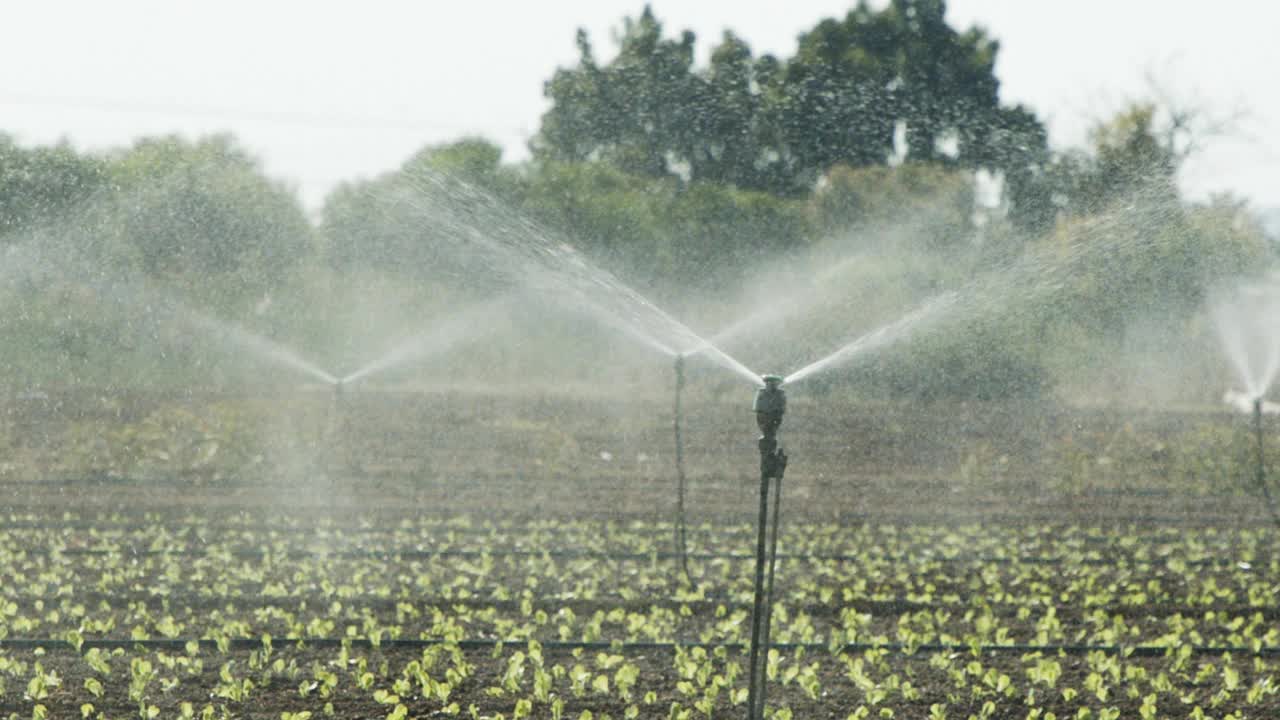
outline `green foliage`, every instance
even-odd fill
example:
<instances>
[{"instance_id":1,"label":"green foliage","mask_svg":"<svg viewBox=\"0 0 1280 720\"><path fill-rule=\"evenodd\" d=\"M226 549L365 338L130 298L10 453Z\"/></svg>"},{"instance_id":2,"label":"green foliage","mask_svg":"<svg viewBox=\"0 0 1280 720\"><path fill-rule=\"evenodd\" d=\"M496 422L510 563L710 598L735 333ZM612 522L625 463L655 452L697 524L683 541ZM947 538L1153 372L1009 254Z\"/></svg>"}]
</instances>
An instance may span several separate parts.
<instances>
[{"instance_id":1,"label":"green foliage","mask_svg":"<svg viewBox=\"0 0 1280 720\"><path fill-rule=\"evenodd\" d=\"M559 70L547 84L545 92L553 104L545 116L535 148L546 159L576 161L599 158L608 160L625 171L649 177L664 177L672 173L669 153L686 160L694 140L693 117L698 108L699 83L692 73L694 34L685 31L679 40L662 39L662 25L647 6L637 20L625 19L618 54L606 67L598 66L588 38L583 30L578 32L579 67Z\"/></svg>"},{"instance_id":2,"label":"green foliage","mask_svg":"<svg viewBox=\"0 0 1280 720\"><path fill-rule=\"evenodd\" d=\"M171 478L177 475L213 480L242 474L260 459L252 420L245 413L230 406L215 406L200 415L178 408L159 408L136 422L118 422L105 429L88 422L70 428L64 459L72 466L81 465L100 476L115 478Z\"/></svg>"},{"instance_id":3,"label":"green foliage","mask_svg":"<svg viewBox=\"0 0 1280 720\"><path fill-rule=\"evenodd\" d=\"M87 698L106 713L123 706L151 718L161 705L177 717L217 717L212 700L227 718L269 704L282 720L304 720L321 712L281 708L361 705L366 715L403 719L413 712L454 716L477 701L520 717L567 717L600 711L715 717L739 713L746 693L741 644L750 631L743 611L732 634L705 647L677 642L714 620L692 611L671 625L660 611L686 606L672 595L679 582L662 562L642 561L620 575L607 555L513 552L515 541L542 548L587 547L609 529L609 552L648 556L669 525L636 522L415 516L393 523L364 524L375 516L352 517L381 547L365 556L338 533L292 533L276 514L169 518L138 512L50 517L21 512L11 517L13 546L0 551L0 571L15 577L36 558L57 557L32 581L6 588L3 631L30 640L80 629L97 639L120 636L113 626L151 627L174 615L192 637L219 638L220 650L170 655L170 648L131 642L113 651L59 652L10 646L0 657L0 688L24 702L47 704L50 717L72 716ZM780 541L803 551L809 570L793 577L773 619L778 643L801 642L802 647L768 652L771 706L783 717L839 700L860 717L996 717L1010 708L1034 718L1052 711L1108 718L1157 716L1160 708L1201 705L1235 713L1266 710L1278 691L1273 651L1280 635L1270 618L1272 534L1264 529L1131 526L1084 527L1062 522L1019 524L858 524L812 522L788 525ZM534 637L551 631L496 594L524 577L544 577L546 584L525 592L540 605L591 608L613 649L593 652L529 639L499 644L487 652L464 650L454 640ZM463 553L435 562L400 561L413 575L385 572L387 550L417 547ZM711 576L734 605L750 600L751 582L727 562ZM439 640L419 649L386 649L362 643L374 628L396 637ZM703 527L710 548L739 539L749 524ZM331 622L326 643L304 643L304 628L322 619ZM645 589L647 610L613 594L622 588ZM676 644L669 650L623 645L643 638ZM796 630L807 622L821 636L801 641ZM231 649L229 638L250 639L256 650ZM93 552L67 552L88 537ZM286 602L262 596L263 588L276 588ZM855 631L868 648L846 648ZM607 591L594 599L581 594L588 586ZM465 635L446 639L446 628L465 628ZM722 550L709 569L733 556ZM85 591L101 596L83 604Z\"/></svg>"},{"instance_id":4,"label":"green foliage","mask_svg":"<svg viewBox=\"0 0 1280 720\"><path fill-rule=\"evenodd\" d=\"M214 290L220 305L247 295L256 295L309 255L311 248L311 229L292 192L264 176L257 163L228 136L212 136L193 143L176 137L141 140L128 150L114 155L109 166L114 200L106 224L115 246L128 249L149 276ZM210 279L214 282L191 283L194 278Z\"/></svg>"},{"instance_id":5,"label":"green foliage","mask_svg":"<svg viewBox=\"0 0 1280 720\"><path fill-rule=\"evenodd\" d=\"M959 32L947 25L941 0L896 0L878 12L861 3L842 20L825 19L801 36L796 56L783 62L770 56L754 58L748 45L729 32L711 52L709 68L692 68L695 38L687 31L677 40L662 38L662 25L647 6L638 20L625 19L618 55L605 66L597 62L585 32L578 31L579 62L575 68L559 70L545 87L551 103L533 148L541 158L565 161L602 160L643 176L704 180L785 194L804 194L831 165L884 165L900 150L912 161L1004 170L1037 161L1044 148L1044 131L1026 109L1000 107L994 69L998 44L977 28ZM905 149L895 147L895 132L905 127Z\"/></svg>"},{"instance_id":6,"label":"green foliage","mask_svg":"<svg viewBox=\"0 0 1280 720\"><path fill-rule=\"evenodd\" d=\"M910 398L980 398L1044 394L1080 367L1099 369L1137 324L1153 321L1174 334L1191 334L1207 286L1262 266L1271 258L1266 237L1242 202L1227 197L1191 206L1178 197L1175 176L1188 151L1185 118L1151 101L1135 103L1095 127L1084 150L1051 153L1043 125L1029 109L1001 104L995 70L1000 44L980 28L952 28L942 0L894 0L880 5L858 4L841 17L821 19L804 33L792 58L757 57L743 39L726 31L700 68L693 34L668 35L650 7L623 22L617 57L601 62L584 32L578 35L579 63L556 73L544 88L550 103L527 164L503 165L501 147L476 137L424 148L383 178L343 184L327 199L318 228L311 228L291 191L265 176L258 162L231 137L147 139L105 155L80 154L68 145L28 149L0 136L0 236L21 247L5 270L17 280L3 287L6 376L28 385L57 380L100 384L217 382L235 373L175 319L150 313L152 295L120 287L132 282L299 347L323 349L327 367L354 364L427 313L508 286L451 226L422 210L423 187L437 181L469 183L515 215L532 218L681 317L701 292L719 297L757 280L756 269L781 267L825 238L836 237L845 251L901 254L842 275L837 262L806 279L833 290L822 329L873 323L947 288L1017 285L1027 265L1065 271L986 305L899 352L821 382ZM571 367L563 348L590 335L579 326L555 319L535 323L558 368ZM1002 183L1003 207L977 227L972 220L979 169ZM488 358L510 367L512 350Z\"/></svg>"},{"instance_id":7,"label":"green foliage","mask_svg":"<svg viewBox=\"0 0 1280 720\"><path fill-rule=\"evenodd\" d=\"M857 384L865 392L904 400L934 402L948 400L993 400L1040 397L1052 388L1053 380L1045 366L1043 348L1036 343L1030 329L1018 319L1006 318L971 318L922 335L880 355L851 371L843 379ZM833 386L842 381L838 375L828 382Z\"/></svg>"},{"instance_id":8,"label":"green foliage","mask_svg":"<svg viewBox=\"0 0 1280 720\"><path fill-rule=\"evenodd\" d=\"M972 174L948 169L937 165L908 163L897 167L880 166L855 168L844 165L835 166L827 173L809 201L816 228L826 236L848 232L867 237L856 243L857 247L876 246L880 235L894 234L881 248L910 253L927 253L953 249L972 240L971 218L974 212L974 182ZM895 242L906 237L909 243Z\"/></svg>"},{"instance_id":9,"label":"green foliage","mask_svg":"<svg viewBox=\"0 0 1280 720\"><path fill-rule=\"evenodd\" d=\"M433 225L419 206L423 194L435 178L446 178L467 183L504 197L513 192L516 180L511 171L500 166L501 148L485 140L472 138L424 148L403 163L397 171L374 179L340 184L325 200L318 231L325 261L332 268L344 273L371 269L404 277L437 279L454 275L475 274L442 229Z\"/></svg>"},{"instance_id":10,"label":"green foliage","mask_svg":"<svg viewBox=\"0 0 1280 720\"><path fill-rule=\"evenodd\" d=\"M522 206L529 214L566 235L582 250L606 266L627 267L651 265L663 240L659 231L665 204L675 196L675 186L669 181L648 179L626 173L605 163L548 163L541 166L539 171L522 190Z\"/></svg>"},{"instance_id":11,"label":"green foliage","mask_svg":"<svg viewBox=\"0 0 1280 720\"><path fill-rule=\"evenodd\" d=\"M774 258L794 253L810 243L809 226L798 203L760 192L741 190L710 183L697 183L673 197L661 216L660 230L668 239L665 247L659 247L655 254L660 262L649 268L641 268L642 274L676 279L682 288L714 289L716 281L739 276Z\"/></svg>"},{"instance_id":12,"label":"green foliage","mask_svg":"<svg viewBox=\"0 0 1280 720\"><path fill-rule=\"evenodd\" d=\"M0 239L13 240L18 236L18 232L38 224L50 222L66 215L102 189L107 181L106 164L101 158L79 154L67 143L46 147L24 148L19 146L7 135L0 133Z\"/></svg>"},{"instance_id":13,"label":"green foliage","mask_svg":"<svg viewBox=\"0 0 1280 720\"><path fill-rule=\"evenodd\" d=\"M1033 165L1010 170L1009 177L1016 181L1010 196L1011 216L1020 228L1037 233L1049 231L1059 216L1080 217L1101 213L1138 195L1149 197L1159 193L1169 200L1177 200L1176 174L1187 155L1185 129L1177 121L1162 119L1175 110L1150 102L1136 102L1091 127L1088 147L1069 150L1052 155L1042 154Z\"/></svg>"}]
</instances>

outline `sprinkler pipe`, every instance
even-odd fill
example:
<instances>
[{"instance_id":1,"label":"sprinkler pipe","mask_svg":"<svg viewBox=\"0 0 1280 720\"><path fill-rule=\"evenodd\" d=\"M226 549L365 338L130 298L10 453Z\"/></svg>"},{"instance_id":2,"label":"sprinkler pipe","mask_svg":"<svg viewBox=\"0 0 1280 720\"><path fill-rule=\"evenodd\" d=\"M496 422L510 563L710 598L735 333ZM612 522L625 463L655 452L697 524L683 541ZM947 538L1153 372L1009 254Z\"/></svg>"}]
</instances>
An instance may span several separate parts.
<instances>
[{"instance_id":1,"label":"sprinkler pipe","mask_svg":"<svg viewBox=\"0 0 1280 720\"><path fill-rule=\"evenodd\" d=\"M1259 397L1253 401L1254 428L1256 439L1256 472L1255 479L1260 488L1266 489L1264 441L1263 422L1263 399Z\"/></svg>"},{"instance_id":2,"label":"sprinkler pipe","mask_svg":"<svg viewBox=\"0 0 1280 720\"><path fill-rule=\"evenodd\" d=\"M677 354L674 363L675 382L673 423L675 454L675 466L677 478L677 510L676 549L685 581L691 583L687 555L685 496L686 490L686 478L683 460L683 447L681 427L682 419L681 397L685 382L684 368L685 358L683 354Z\"/></svg>"},{"instance_id":3,"label":"sprinkler pipe","mask_svg":"<svg viewBox=\"0 0 1280 720\"><path fill-rule=\"evenodd\" d=\"M779 444L777 436L786 410L786 396L781 387L784 378L776 375L766 375L761 378L765 385L756 391L753 408L761 435L758 440L761 479L752 621L752 632L749 656L748 720L762 720L765 706L769 638L773 583L776 555L781 483L787 464L787 456ZM777 479L777 488L774 492L772 522L769 513L771 479ZM768 568L767 583L765 575L766 564Z\"/></svg>"}]
</instances>

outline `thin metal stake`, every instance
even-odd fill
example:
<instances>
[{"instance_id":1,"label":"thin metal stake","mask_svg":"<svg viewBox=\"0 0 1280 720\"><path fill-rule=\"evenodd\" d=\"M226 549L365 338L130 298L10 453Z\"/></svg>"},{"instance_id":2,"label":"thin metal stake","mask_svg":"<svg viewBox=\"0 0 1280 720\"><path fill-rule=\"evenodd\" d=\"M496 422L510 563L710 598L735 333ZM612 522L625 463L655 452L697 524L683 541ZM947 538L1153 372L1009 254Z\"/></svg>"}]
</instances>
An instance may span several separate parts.
<instances>
[{"instance_id":1,"label":"thin metal stake","mask_svg":"<svg viewBox=\"0 0 1280 720\"><path fill-rule=\"evenodd\" d=\"M767 469L762 466L755 575L755 591L752 618L752 632L749 656L749 673L748 720L761 720L763 707L759 703L761 676L759 669L760 644L763 622L765 555L766 548L770 478Z\"/></svg>"},{"instance_id":2,"label":"thin metal stake","mask_svg":"<svg viewBox=\"0 0 1280 720\"><path fill-rule=\"evenodd\" d=\"M1264 440L1263 425L1262 398L1257 398L1254 403L1254 420L1256 440L1256 483L1267 493L1265 474L1265 457L1263 441Z\"/></svg>"},{"instance_id":3,"label":"thin metal stake","mask_svg":"<svg viewBox=\"0 0 1280 720\"><path fill-rule=\"evenodd\" d=\"M759 699L759 717L763 719L763 714L766 704L768 654L770 645L774 582L776 563L782 483L782 477L777 477L775 483L773 497L772 525L770 532L769 562L763 618L762 640L763 646L763 659L760 670Z\"/></svg>"},{"instance_id":4,"label":"thin metal stake","mask_svg":"<svg viewBox=\"0 0 1280 720\"><path fill-rule=\"evenodd\" d=\"M1256 441L1256 468L1255 481L1261 490L1269 512L1275 524L1280 528L1280 513L1277 509L1269 489L1266 479L1264 441L1263 422L1263 401L1260 397L1254 400L1254 422Z\"/></svg>"},{"instance_id":5,"label":"thin metal stake","mask_svg":"<svg viewBox=\"0 0 1280 720\"><path fill-rule=\"evenodd\" d=\"M684 355L677 355L675 362L675 376L674 422L675 460L678 490L677 495L677 518L676 543L682 571L686 582L692 583L688 566L686 536L686 525L685 496L686 478L683 461L683 447L681 429L682 410L681 405L681 397L685 382L684 373Z\"/></svg>"},{"instance_id":6,"label":"thin metal stake","mask_svg":"<svg viewBox=\"0 0 1280 720\"><path fill-rule=\"evenodd\" d=\"M346 456L348 445L344 436L345 410L345 388L340 381L334 384L327 437L328 448L325 454L328 458L328 466L327 471L329 483L328 499L331 513L336 508L338 475L349 468L349 460Z\"/></svg>"}]
</instances>

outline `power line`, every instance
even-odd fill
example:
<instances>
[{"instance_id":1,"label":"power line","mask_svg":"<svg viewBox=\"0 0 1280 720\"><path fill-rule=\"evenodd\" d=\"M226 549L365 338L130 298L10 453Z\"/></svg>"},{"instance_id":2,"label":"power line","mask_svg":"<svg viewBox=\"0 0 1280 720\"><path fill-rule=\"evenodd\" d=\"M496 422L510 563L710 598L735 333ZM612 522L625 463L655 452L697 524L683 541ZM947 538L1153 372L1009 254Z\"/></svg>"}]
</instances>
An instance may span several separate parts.
<instances>
[{"instance_id":1,"label":"power line","mask_svg":"<svg viewBox=\"0 0 1280 720\"><path fill-rule=\"evenodd\" d=\"M361 131L379 130L411 133L427 131L443 133L494 132L526 139L532 134L528 126L502 125L483 127L456 123L366 115L231 108L183 103L166 103L132 99L124 100L95 97L68 97L9 92L0 95L0 102L28 106L73 108L132 114L157 114L253 121L272 124L319 129Z\"/></svg>"}]
</instances>

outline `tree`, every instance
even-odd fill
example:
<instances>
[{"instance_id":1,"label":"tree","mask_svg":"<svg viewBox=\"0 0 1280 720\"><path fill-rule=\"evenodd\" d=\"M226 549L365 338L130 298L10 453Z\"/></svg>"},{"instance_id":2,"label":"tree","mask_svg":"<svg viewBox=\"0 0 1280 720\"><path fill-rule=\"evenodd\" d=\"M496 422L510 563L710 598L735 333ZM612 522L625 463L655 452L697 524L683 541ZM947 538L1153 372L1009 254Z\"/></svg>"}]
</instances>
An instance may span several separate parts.
<instances>
[{"instance_id":1,"label":"tree","mask_svg":"<svg viewBox=\"0 0 1280 720\"><path fill-rule=\"evenodd\" d=\"M430 183L440 179L466 183L507 198L515 194L518 182L514 174L502 168L500 146L481 138L464 138L458 141L424 147L404 162L398 170L375 179L341 184L328 196L322 209L319 233L328 265L338 270L371 269L405 275L462 273L465 262L446 248L450 245L422 211Z\"/></svg>"},{"instance_id":2,"label":"tree","mask_svg":"<svg viewBox=\"0 0 1280 720\"><path fill-rule=\"evenodd\" d=\"M854 167L888 164L893 151L898 111L893 90L894 73L890 62L894 50L891 29L885 19L861 4L841 22L828 19L802 35L796 57L786 64L779 92L780 155L786 159L791 176L788 183L795 191L806 192L823 172L838 163Z\"/></svg>"},{"instance_id":3,"label":"tree","mask_svg":"<svg viewBox=\"0 0 1280 720\"><path fill-rule=\"evenodd\" d=\"M856 168L840 164L827 173L809 200L816 227L825 234L832 235L860 230L871 236L862 245L870 247L887 228L894 231L889 239L896 247L886 249L934 252L952 250L971 239L970 227L975 203L974 180L972 174L931 164L907 163L896 167L877 166Z\"/></svg>"},{"instance_id":4,"label":"tree","mask_svg":"<svg viewBox=\"0 0 1280 720\"><path fill-rule=\"evenodd\" d=\"M636 176L604 162L542 163L538 172L528 178L522 192L522 210L560 232L586 254L638 284L672 290L709 289L741 272L753 262L772 254L796 249L806 244L812 234L801 202L712 182L681 183L672 178L660 179Z\"/></svg>"},{"instance_id":5,"label":"tree","mask_svg":"<svg viewBox=\"0 0 1280 720\"><path fill-rule=\"evenodd\" d=\"M107 168L113 190L111 216L103 227L111 228L117 246L129 248L147 275L189 283L194 279L214 279L208 286L227 296L245 292L254 293L268 286L307 255L311 246L311 228L293 192L264 175L257 162L228 135L215 135L193 142L174 136L139 140L130 149L111 155Z\"/></svg>"},{"instance_id":6,"label":"tree","mask_svg":"<svg viewBox=\"0 0 1280 720\"><path fill-rule=\"evenodd\" d=\"M1000 108L990 128L983 165L996 170L1003 181L1003 198L1008 211L1008 218L1015 228L1037 236L1051 227L1056 215L1055 203L1050 183L1045 179L1053 158L1048 146L1047 132L1042 124L1029 109L1020 105L1010 108Z\"/></svg>"},{"instance_id":7,"label":"tree","mask_svg":"<svg viewBox=\"0 0 1280 720\"><path fill-rule=\"evenodd\" d=\"M1130 103L1109 117L1096 122L1090 130L1088 146L1043 156L1048 159L1025 166L1006 166L1008 174L1022 177L1008 197L1014 222L1034 232L1046 231L1057 218L1082 217L1100 212L1117 202L1127 202L1135 193L1149 196L1156 191L1174 200L1178 199L1177 175L1186 160L1200 149L1206 137L1222 132L1226 122L1210 118L1202 108L1172 104L1170 100L1145 99Z\"/></svg>"},{"instance_id":8,"label":"tree","mask_svg":"<svg viewBox=\"0 0 1280 720\"><path fill-rule=\"evenodd\" d=\"M757 86L761 73L748 45L731 32L726 31L720 44L712 50L709 69L698 85L699 96L693 109L694 126L690 131L695 141L690 144L690 178L760 189L764 184L759 177L761 144L768 141L761 137L761 115L763 100Z\"/></svg>"},{"instance_id":9,"label":"tree","mask_svg":"<svg viewBox=\"0 0 1280 720\"><path fill-rule=\"evenodd\" d=\"M553 105L543 117L539 138L534 143L535 152L543 159L577 161L593 158L605 158L630 172L657 178L673 172L670 154L687 161L694 141L694 116L700 87L692 72L695 35L686 31L678 40L662 39L662 26L647 6L637 20L625 19L618 56L606 67L597 66L587 34L580 30L577 39L580 55L578 68L558 70L543 90Z\"/></svg>"},{"instance_id":10,"label":"tree","mask_svg":"<svg viewBox=\"0 0 1280 720\"><path fill-rule=\"evenodd\" d=\"M1095 126L1090 135L1093 151L1092 166L1080 199L1088 207L1095 208L1105 205L1110 198L1125 197L1140 188L1161 185L1176 195L1176 174L1182 159L1173 148L1156 136L1154 123L1156 108L1147 102L1135 105L1120 113L1108 122Z\"/></svg>"},{"instance_id":11,"label":"tree","mask_svg":"<svg viewBox=\"0 0 1280 720\"><path fill-rule=\"evenodd\" d=\"M678 39L663 39L661 25L647 6L638 20L626 19L618 56L604 66L597 62L585 32L578 31L579 61L577 67L559 70L544 89L551 104L533 146L538 159L564 161L600 160L649 177L677 176L685 182L712 181L793 196L804 196L827 170L838 164L854 167L886 165L895 159L1008 172L1014 183L1022 182L1024 168L1044 161L1045 132L1030 110L1000 106L994 68L999 46L978 27L960 33L947 24L942 0L895 0L878 12L862 1L841 20L825 19L801 36L795 57L782 62L768 55L755 60L747 44L727 32L704 70L692 68L694 34L685 31ZM898 148L898 132L906 139Z\"/></svg>"},{"instance_id":12,"label":"tree","mask_svg":"<svg viewBox=\"0 0 1280 720\"><path fill-rule=\"evenodd\" d=\"M994 68L1000 45L978 27L958 32L945 21L946 4L941 0L895 0L878 12L862 1L841 20L825 19L801 37L796 57L786 64L783 103L784 153L795 157L800 187L838 163L855 167L888 164L893 158L999 172L1039 163L1047 145L1042 125L1027 108L1001 106ZM896 136L900 131L904 142L900 148ZM1012 173L1016 185L1022 175Z\"/></svg>"},{"instance_id":13,"label":"tree","mask_svg":"<svg viewBox=\"0 0 1280 720\"><path fill-rule=\"evenodd\" d=\"M102 158L79 154L66 142L47 147L21 148L8 135L0 134L0 238L12 238L17 232L37 224L57 219L78 206L103 187L106 176Z\"/></svg>"}]
</instances>

